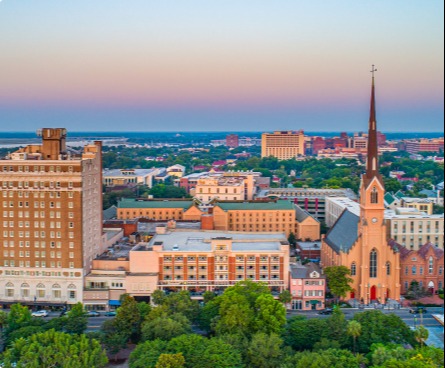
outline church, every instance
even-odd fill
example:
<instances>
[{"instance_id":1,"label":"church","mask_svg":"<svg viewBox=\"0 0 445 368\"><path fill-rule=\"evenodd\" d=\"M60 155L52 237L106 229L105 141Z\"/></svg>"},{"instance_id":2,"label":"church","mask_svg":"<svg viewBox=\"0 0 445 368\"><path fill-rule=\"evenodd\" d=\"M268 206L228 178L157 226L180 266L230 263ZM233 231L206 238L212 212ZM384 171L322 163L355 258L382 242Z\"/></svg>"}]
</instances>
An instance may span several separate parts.
<instances>
[{"instance_id":1,"label":"church","mask_svg":"<svg viewBox=\"0 0 445 368\"><path fill-rule=\"evenodd\" d=\"M374 303L386 303L388 299L399 301L401 292L400 276L401 272L399 247L387 239L386 222L384 217L385 207L384 197L385 193L384 181L379 172L379 164L377 132L374 67L373 66L369 127L366 173L362 175L360 193L360 217L346 210L345 210L323 240L321 255L321 267L338 266L347 266L350 270L353 281L352 285L353 291L348 299L355 299L365 304Z\"/></svg>"}]
</instances>

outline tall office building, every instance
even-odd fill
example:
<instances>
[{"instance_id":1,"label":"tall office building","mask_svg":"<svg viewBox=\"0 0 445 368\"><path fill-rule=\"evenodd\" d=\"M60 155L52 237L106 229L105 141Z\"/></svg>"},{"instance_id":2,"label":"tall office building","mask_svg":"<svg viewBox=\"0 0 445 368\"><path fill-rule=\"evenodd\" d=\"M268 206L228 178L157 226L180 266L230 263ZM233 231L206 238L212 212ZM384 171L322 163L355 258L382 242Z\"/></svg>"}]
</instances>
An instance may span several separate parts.
<instances>
[{"instance_id":1,"label":"tall office building","mask_svg":"<svg viewBox=\"0 0 445 368\"><path fill-rule=\"evenodd\" d=\"M305 155L305 137L303 131L293 132L295 131L276 131L273 133L262 133L262 151L261 153L262 157L275 157L281 160L286 160Z\"/></svg>"},{"instance_id":2,"label":"tall office building","mask_svg":"<svg viewBox=\"0 0 445 368\"><path fill-rule=\"evenodd\" d=\"M0 304L9 304L18 302L28 305L53 306L71 304L82 301L84 276L91 270L93 258L102 252L101 246L102 224L102 186L101 141L85 146L82 153L70 152L66 146L66 130L45 128L37 132L42 138L42 145L29 145L11 154L4 160L0 160L0 196L3 204L0 213Z\"/></svg>"}]
</instances>

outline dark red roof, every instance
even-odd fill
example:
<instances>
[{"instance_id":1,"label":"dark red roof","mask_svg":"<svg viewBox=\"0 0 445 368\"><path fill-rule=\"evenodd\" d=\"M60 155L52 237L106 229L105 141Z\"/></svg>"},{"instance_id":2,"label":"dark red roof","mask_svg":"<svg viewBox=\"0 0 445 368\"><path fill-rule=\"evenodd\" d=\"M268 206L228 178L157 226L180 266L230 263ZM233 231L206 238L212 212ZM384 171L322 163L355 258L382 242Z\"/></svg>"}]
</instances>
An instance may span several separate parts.
<instances>
[{"instance_id":1,"label":"dark red roof","mask_svg":"<svg viewBox=\"0 0 445 368\"><path fill-rule=\"evenodd\" d=\"M428 243L424 245L417 251L418 255L425 259L426 259L428 253L430 249L432 249L435 255L436 259L439 259L443 257L444 255L444 250L439 248L433 244L432 243Z\"/></svg>"}]
</instances>

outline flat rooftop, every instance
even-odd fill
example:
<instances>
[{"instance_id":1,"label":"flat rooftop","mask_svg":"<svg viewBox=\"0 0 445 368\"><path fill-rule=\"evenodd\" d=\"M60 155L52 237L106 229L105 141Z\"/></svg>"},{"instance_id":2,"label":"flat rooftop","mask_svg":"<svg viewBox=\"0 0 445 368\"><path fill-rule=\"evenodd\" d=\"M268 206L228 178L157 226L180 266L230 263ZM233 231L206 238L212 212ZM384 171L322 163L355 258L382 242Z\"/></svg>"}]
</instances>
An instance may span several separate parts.
<instances>
[{"instance_id":1,"label":"flat rooftop","mask_svg":"<svg viewBox=\"0 0 445 368\"><path fill-rule=\"evenodd\" d=\"M110 169L108 170L104 170L103 173L103 177L136 177L141 176L141 177L149 175L156 173L157 169L127 169L129 170L121 169Z\"/></svg>"},{"instance_id":2,"label":"flat rooftop","mask_svg":"<svg viewBox=\"0 0 445 368\"><path fill-rule=\"evenodd\" d=\"M157 208L157 209L161 208L184 209L184 210L188 209L194 205L194 202L191 200L154 200L134 199L124 198L118 202L118 208Z\"/></svg>"},{"instance_id":3,"label":"flat rooftop","mask_svg":"<svg viewBox=\"0 0 445 368\"><path fill-rule=\"evenodd\" d=\"M149 243L149 246L153 246L156 243L162 243L164 251L174 251L173 248L177 248L181 252L185 251L196 252L211 252L211 240L222 239L220 240L232 239L232 251L280 251L283 243L287 243L286 235L283 233L257 233L235 232L203 231L173 231L166 234L156 234Z\"/></svg>"},{"instance_id":4,"label":"flat rooftop","mask_svg":"<svg viewBox=\"0 0 445 368\"><path fill-rule=\"evenodd\" d=\"M281 210L295 210L296 206L288 200L279 200L277 201L273 201L269 202L263 201L243 201L223 202L219 202L215 205L218 206L225 211L236 210Z\"/></svg>"}]
</instances>

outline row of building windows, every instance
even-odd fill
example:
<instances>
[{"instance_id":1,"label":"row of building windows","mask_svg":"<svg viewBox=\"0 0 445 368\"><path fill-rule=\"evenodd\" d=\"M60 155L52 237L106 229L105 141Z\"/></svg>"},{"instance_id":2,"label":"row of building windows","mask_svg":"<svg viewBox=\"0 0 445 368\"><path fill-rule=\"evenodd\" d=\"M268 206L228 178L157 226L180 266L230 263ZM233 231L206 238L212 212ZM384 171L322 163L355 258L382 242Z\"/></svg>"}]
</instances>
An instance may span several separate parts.
<instances>
[{"instance_id":1,"label":"row of building windows","mask_svg":"<svg viewBox=\"0 0 445 368\"><path fill-rule=\"evenodd\" d=\"M4 209L5 208L31 208L30 206L30 202L26 201L22 202L23 201L3 201L2 205ZM35 201L32 206L35 209L42 208L62 208L62 202L49 202L47 207L47 203L43 201L39 202ZM74 203L72 202L67 202L68 208L74 208Z\"/></svg>"},{"instance_id":2,"label":"row of building windows","mask_svg":"<svg viewBox=\"0 0 445 368\"><path fill-rule=\"evenodd\" d=\"M11 238L15 238L17 233L17 237L24 238L28 238L32 237L31 232L27 231L24 232L22 231L17 232L4 230L3 233L3 237L6 238L10 237ZM34 233L33 237L36 238L46 238L48 234L44 231L34 231ZM62 233L60 232L55 232L51 231L50 233L49 231L49 236L51 239L56 238L62 238ZM68 238L73 239L74 237L74 233L72 232L68 232Z\"/></svg>"},{"instance_id":3,"label":"row of building windows","mask_svg":"<svg viewBox=\"0 0 445 368\"><path fill-rule=\"evenodd\" d=\"M38 189L59 189L65 186L60 182L55 182L51 181L47 182L43 181L38 181L30 182L26 181L22 182L22 181L17 182L7 181L3 181L1 187L4 189L14 189L12 188L25 189L31 188ZM75 183L71 182L68 182L66 187L69 189L73 189Z\"/></svg>"},{"instance_id":4,"label":"row of building windows","mask_svg":"<svg viewBox=\"0 0 445 368\"><path fill-rule=\"evenodd\" d=\"M31 197L35 199L40 198L40 199L51 198L49 199L56 198L62 198L62 192L59 191L55 192L50 192L36 191L32 192L24 191L26 192L20 191L17 192L13 191L0 191L2 194L0 195L4 198L16 198L14 197L21 198L29 198ZM74 198L74 192L67 192L68 196L68 198Z\"/></svg>"},{"instance_id":5,"label":"row of building windows","mask_svg":"<svg viewBox=\"0 0 445 368\"><path fill-rule=\"evenodd\" d=\"M279 280L281 276L275 274L271 275L261 275L257 278L255 274L244 275L242 274L237 274L234 279L240 279L238 280L248 279L257 280L255 279L262 280ZM167 275L163 275L163 280L202 280L213 281L208 279L206 275L198 275L200 276L193 275L189 275L185 279L183 275L173 275L175 276ZM215 279L220 280L229 280L229 276L226 274L219 274L221 275L216 275Z\"/></svg>"},{"instance_id":6,"label":"row of building windows","mask_svg":"<svg viewBox=\"0 0 445 368\"><path fill-rule=\"evenodd\" d=\"M45 285L41 283L36 286L36 290L31 295L31 289L28 283L22 283L19 290L16 290L13 283L10 282L5 285L5 293L6 297L12 298L18 295L21 297L26 298L34 296L35 300L38 298L44 298L50 295L55 299L60 299L62 296L62 290L59 284L53 284L51 287L50 293L49 295L46 289L48 288ZM68 299L76 299L76 285L70 284L67 289Z\"/></svg>"},{"instance_id":7,"label":"row of building windows","mask_svg":"<svg viewBox=\"0 0 445 368\"><path fill-rule=\"evenodd\" d=\"M31 267L31 261L20 261L16 262L15 260L3 260L3 266L6 267ZM32 267L40 268L44 268L48 267L47 262L45 261L34 261L34 263ZM56 262L52 261L50 262L49 263L49 267L52 268L62 268L62 264L61 260ZM74 268L74 262L69 262L68 264L68 268Z\"/></svg>"},{"instance_id":8,"label":"row of building windows","mask_svg":"<svg viewBox=\"0 0 445 368\"><path fill-rule=\"evenodd\" d=\"M47 222L43 221L34 221L33 223L28 221L19 221L16 223L13 221L3 221L3 228L15 228L16 226L20 228L30 228L31 226L35 228L46 228L46 226ZM63 223L59 222L50 221L49 223L48 221L49 228L62 228L62 224ZM74 228L74 222L68 222L68 228Z\"/></svg>"},{"instance_id":9,"label":"row of building windows","mask_svg":"<svg viewBox=\"0 0 445 368\"><path fill-rule=\"evenodd\" d=\"M35 251L31 253L30 251L19 251L18 254L20 258L28 258L32 257L37 258L46 258L46 251ZM3 257L7 257L14 258L15 256L15 251L13 250L4 250L3 253ZM59 252L51 251L49 253L50 258L62 258L62 252L58 251ZM69 252L69 258L73 259L74 257L74 252Z\"/></svg>"},{"instance_id":10,"label":"row of building windows","mask_svg":"<svg viewBox=\"0 0 445 368\"><path fill-rule=\"evenodd\" d=\"M62 172L67 172L72 173L73 171L73 166L64 167L58 166L49 166L45 165L45 166L34 165L32 166L26 165L24 166L3 166L2 169L3 172L36 172L40 173L45 172L55 172L59 173Z\"/></svg>"},{"instance_id":11,"label":"row of building windows","mask_svg":"<svg viewBox=\"0 0 445 368\"><path fill-rule=\"evenodd\" d=\"M15 248L15 241L11 240L3 240L3 245L6 249L7 247L11 248ZM61 248L62 246L62 242L60 241L50 241L49 243L49 247L52 248ZM33 243L35 248L45 248L46 246L46 241L34 241ZM23 247L28 248L32 245L30 241L19 241L18 243L19 247ZM68 242L68 247L70 248L74 248L74 242Z\"/></svg>"},{"instance_id":12,"label":"row of building windows","mask_svg":"<svg viewBox=\"0 0 445 368\"><path fill-rule=\"evenodd\" d=\"M57 211L31 211L33 212L27 211L3 211L2 213L4 218L16 218L14 217L23 218L30 218L31 213L33 218L38 218L47 219L49 214L49 218L53 219L54 218L61 218L61 212ZM68 218L74 218L74 213L72 212L68 212Z\"/></svg>"}]
</instances>

